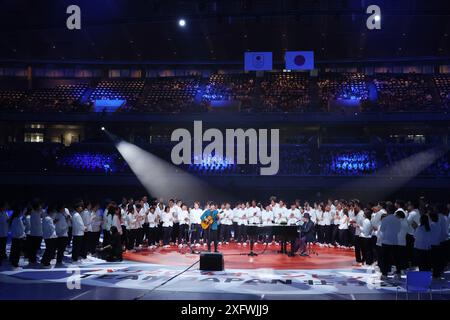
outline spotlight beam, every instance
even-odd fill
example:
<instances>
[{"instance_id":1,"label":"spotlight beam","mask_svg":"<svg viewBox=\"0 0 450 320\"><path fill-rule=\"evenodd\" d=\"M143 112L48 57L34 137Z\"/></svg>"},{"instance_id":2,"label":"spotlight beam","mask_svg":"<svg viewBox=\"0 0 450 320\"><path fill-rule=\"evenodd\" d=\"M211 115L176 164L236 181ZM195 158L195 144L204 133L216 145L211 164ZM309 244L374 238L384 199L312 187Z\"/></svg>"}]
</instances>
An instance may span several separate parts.
<instances>
[{"instance_id":1,"label":"spotlight beam","mask_svg":"<svg viewBox=\"0 0 450 320\"><path fill-rule=\"evenodd\" d=\"M337 194L341 193L345 190L353 190L353 192L366 193L370 193L370 199L383 199L398 190L406 184L448 151L441 148L432 148L427 150L414 154L407 158L403 159L384 169L382 169L371 175L364 177L358 179L337 189L332 191L332 194ZM371 187L370 191L367 191L367 187L370 183ZM402 174L398 175L400 171Z\"/></svg>"},{"instance_id":2,"label":"spotlight beam","mask_svg":"<svg viewBox=\"0 0 450 320\"><path fill-rule=\"evenodd\" d=\"M116 147L133 172L141 183L152 196L165 199L174 198L182 199L186 201L203 200L213 200L226 199L227 195L221 191L198 178L188 173L147 151L131 143L123 140L116 142ZM107 132L111 137L113 135Z\"/></svg>"}]
</instances>

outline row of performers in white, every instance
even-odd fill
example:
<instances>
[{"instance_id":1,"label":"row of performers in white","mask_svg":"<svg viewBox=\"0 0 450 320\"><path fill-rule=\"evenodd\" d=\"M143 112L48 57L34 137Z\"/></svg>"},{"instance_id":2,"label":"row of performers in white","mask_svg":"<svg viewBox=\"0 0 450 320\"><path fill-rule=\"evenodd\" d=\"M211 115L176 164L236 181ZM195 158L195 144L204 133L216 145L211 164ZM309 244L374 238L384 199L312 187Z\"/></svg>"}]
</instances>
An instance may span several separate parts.
<instances>
[{"instance_id":1,"label":"row of performers in white","mask_svg":"<svg viewBox=\"0 0 450 320\"><path fill-rule=\"evenodd\" d=\"M223 204L217 209L219 212L219 219L218 223L224 225L270 225L274 224L301 225L303 222L303 214L308 213L312 222L317 225L321 226L337 225L339 229L348 229L350 225L355 222L355 213L352 209L346 210L339 204L336 206L332 205L317 205L313 208L307 204L303 207L292 204L289 208L281 201L277 203L273 203L264 207L258 206L254 200L252 203L242 203L233 208L229 203ZM175 224L185 225L194 224L201 224L200 218L204 211L210 208L208 204L202 209L199 202L195 202L193 208L188 208L187 204L170 202L167 206L159 202L156 206L149 206L147 203L130 205L119 205L121 212L120 223L128 229L139 229L146 223L151 228L157 227L161 224L164 227L171 227ZM105 209L104 229L108 229L108 224L113 223L112 218L107 215Z\"/></svg>"}]
</instances>

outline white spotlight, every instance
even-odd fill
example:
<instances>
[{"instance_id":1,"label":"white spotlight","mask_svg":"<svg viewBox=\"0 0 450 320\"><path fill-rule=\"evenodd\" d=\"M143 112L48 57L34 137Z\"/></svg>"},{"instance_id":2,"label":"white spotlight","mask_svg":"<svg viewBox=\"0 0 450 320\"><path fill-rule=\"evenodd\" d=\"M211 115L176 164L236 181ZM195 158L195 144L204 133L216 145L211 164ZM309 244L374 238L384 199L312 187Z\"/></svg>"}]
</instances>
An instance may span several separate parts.
<instances>
[{"instance_id":1,"label":"white spotlight","mask_svg":"<svg viewBox=\"0 0 450 320\"><path fill-rule=\"evenodd\" d=\"M376 20L374 21L378 21L377 22L381 20L381 16L379 15L375 15L374 19Z\"/></svg>"},{"instance_id":2,"label":"white spotlight","mask_svg":"<svg viewBox=\"0 0 450 320\"><path fill-rule=\"evenodd\" d=\"M105 127L101 127L101 130L104 131L105 131Z\"/></svg>"},{"instance_id":3,"label":"white spotlight","mask_svg":"<svg viewBox=\"0 0 450 320\"><path fill-rule=\"evenodd\" d=\"M186 25L186 21L184 19L180 19L178 22L179 26L181 27L185 27Z\"/></svg>"}]
</instances>

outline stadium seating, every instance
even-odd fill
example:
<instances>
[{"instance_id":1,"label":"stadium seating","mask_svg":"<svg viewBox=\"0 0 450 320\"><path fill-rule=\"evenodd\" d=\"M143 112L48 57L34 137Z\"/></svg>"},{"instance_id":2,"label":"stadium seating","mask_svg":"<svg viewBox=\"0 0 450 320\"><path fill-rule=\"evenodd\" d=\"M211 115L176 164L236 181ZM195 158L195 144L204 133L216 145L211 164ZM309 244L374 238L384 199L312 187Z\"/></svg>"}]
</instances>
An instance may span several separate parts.
<instances>
[{"instance_id":1,"label":"stadium seating","mask_svg":"<svg viewBox=\"0 0 450 320\"><path fill-rule=\"evenodd\" d=\"M363 112L432 112L447 111L450 105L450 75L396 74L377 74L371 77L360 73L322 73L317 78L302 72L270 72L258 77L248 74L212 74L207 78L192 76L181 77L177 76L142 79L91 79L80 82L75 79L64 84L38 86L29 90L21 86L4 86L5 81L0 80L0 111L33 112L87 112L93 110L92 105L96 100L124 100L118 112L170 113L195 112L207 112L217 103L237 102L241 112L329 112L331 104L349 100L359 103ZM373 88L374 96L369 96L369 88Z\"/></svg>"},{"instance_id":2,"label":"stadium seating","mask_svg":"<svg viewBox=\"0 0 450 320\"><path fill-rule=\"evenodd\" d=\"M414 74L398 75L380 74L375 76L373 81L377 89L378 95L378 105L381 111L386 111L390 112L397 111L430 111L434 109L435 105L433 99L433 88L426 77Z\"/></svg>"},{"instance_id":3,"label":"stadium seating","mask_svg":"<svg viewBox=\"0 0 450 320\"><path fill-rule=\"evenodd\" d=\"M317 84L319 88L319 94L322 107L324 110L328 110L329 104L332 100L343 99L347 99L360 100L362 103L368 99L368 88L365 75L358 73L325 73L319 77Z\"/></svg>"},{"instance_id":4,"label":"stadium seating","mask_svg":"<svg viewBox=\"0 0 450 320\"><path fill-rule=\"evenodd\" d=\"M261 83L262 98L261 101L261 111L270 112L280 111L285 112L301 112L308 111L311 102L310 93L310 82L306 74L302 73L269 73Z\"/></svg>"},{"instance_id":5,"label":"stadium seating","mask_svg":"<svg viewBox=\"0 0 450 320\"><path fill-rule=\"evenodd\" d=\"M450 107L450 75L435 75L433 78L435 84L442 104L442 108L448 110Z\"/></svg>"},{"instance_id":6,"label":"stadium seating","mask_svg":"<svg viewBox=\"0 0 450 320\"><path fill-rule=\"evenodd\" d=\"M396 144L387 143L376 148L370 144L348 145L336 144L326 144L319 149L303 144L281 144L280 149L280 167L278 175L295 176L361 176L373 174L394 165L399 169L389 175L398 173L409 174L417 174L408 162L404 163L400 161L432 147L433 144L414 143ZM102 174L132 174L131 170L119 153L111 144L78 143L68 147L61 144L51 143L16 143L0 145L0 172L75 173ZM259 167L252 165L240 165L232 164L227 160L211 156L200 164L180 165L182 169L197 175L212 176L225 175L259 175ZM419 173L420 176L439 176L450 177L450 153L443 154L432 164ZM141 146L170 163L170 155L171 145L167 144L153 145ZM398 168L399 164L404 167Z\"/></svg>"},{"instance_id":7,"label":"stadium seating","mask_svg":"<svg viewBox=\"0 0 450 320\"><path fill-rule=\"evenodd\" d=\"M144 87L145 81L143 80L103 80L99 82L93 91L90 96L90 101L99 100L126 100L127 105L133 105L138 99L141 95Z\"/></svg>"}]
</instances>

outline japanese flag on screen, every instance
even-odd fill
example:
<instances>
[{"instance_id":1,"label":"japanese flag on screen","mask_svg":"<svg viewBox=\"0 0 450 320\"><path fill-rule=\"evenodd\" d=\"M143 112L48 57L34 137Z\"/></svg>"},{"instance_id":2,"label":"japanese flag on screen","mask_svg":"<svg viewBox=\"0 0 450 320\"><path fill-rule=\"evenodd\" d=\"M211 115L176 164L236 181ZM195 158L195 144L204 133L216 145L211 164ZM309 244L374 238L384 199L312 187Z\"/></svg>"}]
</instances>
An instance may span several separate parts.
<instances>
[{"instance_id":1,"label":"japanese flag on screen","mask_svg":"<svg viewBox=\"0 0 450 320\"><path fill-rule=\"evenodd\" d=\"M286 69L289 70L313 70L314 68L314 52L312 51L287 51L285 55L285 59Z\"/></svg>"}]
</instances>

